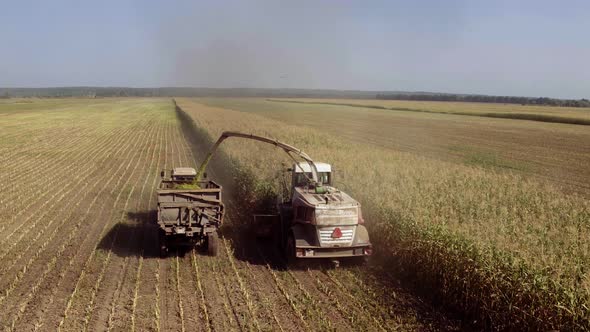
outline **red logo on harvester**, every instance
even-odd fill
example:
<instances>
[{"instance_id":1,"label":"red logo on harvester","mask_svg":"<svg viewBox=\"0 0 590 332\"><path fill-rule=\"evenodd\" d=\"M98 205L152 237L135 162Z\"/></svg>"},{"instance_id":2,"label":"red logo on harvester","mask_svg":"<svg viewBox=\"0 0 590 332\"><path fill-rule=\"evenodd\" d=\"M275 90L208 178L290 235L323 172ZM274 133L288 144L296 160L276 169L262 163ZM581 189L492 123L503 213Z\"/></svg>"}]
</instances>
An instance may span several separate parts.
<instances>
[{"instance_id":1,"label":"red logo on harvester","mask_svg":"<svg viewBox=\"0 0 590 332\"><path fill-rule=\"evenodd\" d=\"M338 227L336 227L332 233L331 236L333 238L340 238L342 237L342 233L340 228Z\"/></svg>"}]
</instances>

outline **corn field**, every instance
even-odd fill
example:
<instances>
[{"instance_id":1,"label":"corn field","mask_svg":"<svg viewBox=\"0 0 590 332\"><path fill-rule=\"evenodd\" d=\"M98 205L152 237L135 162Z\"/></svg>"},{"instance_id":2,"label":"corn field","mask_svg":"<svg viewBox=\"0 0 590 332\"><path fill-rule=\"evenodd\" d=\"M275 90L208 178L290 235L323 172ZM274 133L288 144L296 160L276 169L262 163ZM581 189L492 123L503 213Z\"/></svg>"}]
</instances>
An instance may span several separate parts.
<instances>
[{"instance_id":1,"label":"corn field","mask_svg":"<svg viewBox=\"0 0 590 332\"><path fill-rule=\"evenodd\" d=\"M352 266L334 270L324 266L299 269L287 269L276 265L278 254L263 244L253 243L246 248L239 232L244 217L235 211L249 202L228 201L229 217L222 229L221 255L210 258L197 250L186 253L174 252L166 259L159 257L156 242L155 192L160 178L160 170L181 166L195 167L209 146L207 141L196 142L169 99L39 99L25 105L0 104L0 182L0 259L0 329L8 331L38 330L81 331L254 331L434 330L458 328L459 324L406 290L393 275L383 280L368 269ZM210 176L227 184L228 189L238 191L246 179L233 179L219 170ZM217 129L205 122L200 124L214 135Z\"/></svg>"},{"instance_id":2,"label":"corn field","mask_svg":"<svg viewBox=\"0 0 590 332\"><path fill-rule=\"evenodd\" d=\"M323 131L316 128L331 120L317 113L313 123L292 125L280 119L295 117L297 113L263 111L264 116L248 111L238 111L223 107L224 101L217 102L220 107L206 106L200 100L178 100L179 107L201 130L201 137L214 139L225 130L234 130L273 137L293 144L302 149L317 160L331 163L336 170L336 182L361 201L372 239L378 254L370 269L358 273L355 277L367 280L377 275L401 278L418 293L460 313L481 328L496 329L582 330L590 328L590 276L587 271L590 266L590 203L584 195L563 192L557 186L514 172L500 172L480 167L437 160L366 143L361 136L345 140L328 130ZM225 146L225 163L230 162L241 178L251 176L241 185L260 196L276 191L277 165L288 162L275 150L248 142L228 142ZM342 302L333 302L333 307L350 321L363 321L348 313ZM320 278L316 285L327 298L334 287L324 288ZM387 321L374 320L373 327L389 329ZM239 100L228 103L239 110ZM365 128L367 135L372 135L371 128ZM304 112L311 112L306 104ZM207 105L216 101L206 100Z\"/></svg>"}]
</instances>

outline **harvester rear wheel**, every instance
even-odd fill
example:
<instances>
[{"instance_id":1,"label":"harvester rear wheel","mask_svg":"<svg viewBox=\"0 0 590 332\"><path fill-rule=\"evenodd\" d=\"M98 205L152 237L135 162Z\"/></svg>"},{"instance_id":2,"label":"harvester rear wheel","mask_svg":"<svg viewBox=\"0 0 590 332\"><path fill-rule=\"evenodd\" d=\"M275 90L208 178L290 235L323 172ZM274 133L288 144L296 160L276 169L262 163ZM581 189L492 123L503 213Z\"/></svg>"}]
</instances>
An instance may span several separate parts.
<instances>
[{"instance_id":1,"label":"harvester rear wheel","mask_svg":"<svg viewBox=\"0 0 590 332\"><path fill-rule=\"evenodd\" d=\"M214 233L210 233L207 237L207 252L209 256L217 256L218 250L218 236L217 232L212 232Z\"/></svg>"}]
</instances>

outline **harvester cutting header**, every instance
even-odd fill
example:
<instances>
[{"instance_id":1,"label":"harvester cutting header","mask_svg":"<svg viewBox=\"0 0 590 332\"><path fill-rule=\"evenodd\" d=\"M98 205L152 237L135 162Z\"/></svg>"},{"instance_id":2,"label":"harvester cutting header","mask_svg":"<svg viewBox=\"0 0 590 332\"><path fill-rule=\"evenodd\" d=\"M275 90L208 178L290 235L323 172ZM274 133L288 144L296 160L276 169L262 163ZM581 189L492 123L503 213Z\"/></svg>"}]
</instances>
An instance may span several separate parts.
<instances>
[{"instance_id":1,"label":"harvester cutting header","mask_svg":"<svg viewBox=\"0 0 590 332\"><path fill-rule=\"evenodd\" d=\"M255 225L260 233L273 237L290 262L300 258L329 258L333 260L348 257L363 259L372 254L372 249L362 216L360 204L347 194L332 186L332 170L330 165L325 163L317 163L303 151L280 141L256 135L228 131L222 133L197 171L189 168L177 168L172 170L170 178L164 178L159 192L158 209L158 223L162 230L164 245L167 249L166 239L177 235L192 237L193 242L207 242L211 255L216 253L217 230L223 217L223 205L221 201L221 187L213 182L203 180L207 166L221 143L229 137L249 139L274 145L286 152L294 163L292 168L288 169L291 173L290 194L275 206L276 213L260 215L254 215ZM161 211L168 207L172 196L175 213L169 213L166 219ZM219 193L210 198L203 198L213 192Z\"/></svg>"}]
</instances>

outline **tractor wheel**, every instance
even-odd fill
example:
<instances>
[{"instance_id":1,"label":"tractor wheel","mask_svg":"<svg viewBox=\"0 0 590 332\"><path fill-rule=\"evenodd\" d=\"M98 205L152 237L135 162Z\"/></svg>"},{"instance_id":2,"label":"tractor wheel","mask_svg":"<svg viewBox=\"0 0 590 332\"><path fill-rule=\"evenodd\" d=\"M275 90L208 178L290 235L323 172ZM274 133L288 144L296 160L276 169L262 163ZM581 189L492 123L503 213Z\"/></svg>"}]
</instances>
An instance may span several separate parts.
<instances>
[{"instance_id":1,"label":"tractor wheel","mask_svg":"<svg viewBox=\"0 0 590 332\"><path fill-rule=\"evenodd\" d=\"M218 250L218 243L219 241L217 232L211 232L207 237L207 252L209 256L217 256Z\"/></svg>"}]
</instances>

